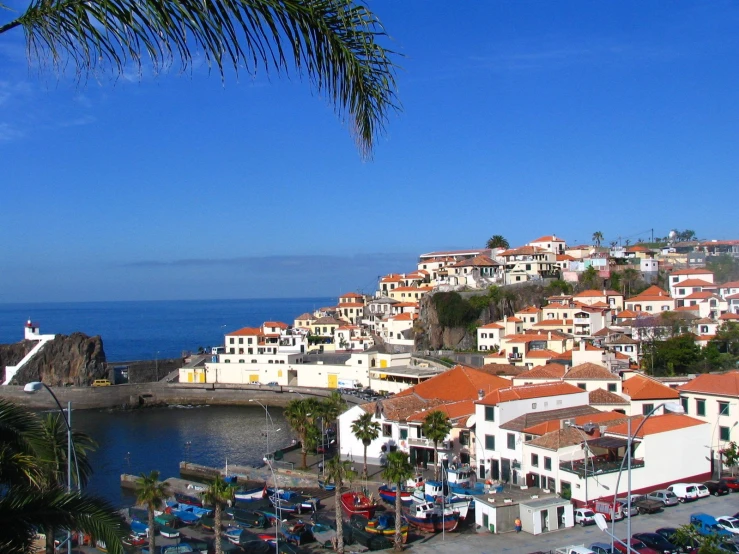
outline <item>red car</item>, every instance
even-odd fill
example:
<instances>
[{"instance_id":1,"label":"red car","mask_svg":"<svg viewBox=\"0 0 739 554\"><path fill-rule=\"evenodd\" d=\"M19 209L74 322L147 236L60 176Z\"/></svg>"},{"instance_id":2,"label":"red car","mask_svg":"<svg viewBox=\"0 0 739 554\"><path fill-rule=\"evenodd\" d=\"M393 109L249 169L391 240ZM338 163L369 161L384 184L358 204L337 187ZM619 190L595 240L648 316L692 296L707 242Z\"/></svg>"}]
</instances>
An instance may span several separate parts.
<instances>
[{"instance_id":1,"label":"red car","mask_svg":"<svg viewBox=\"0 0 739 554\"><path fill-rule=\"evenodd\" d=\"M723 479L722 480L725 484L731 491L731 492L735 492L739 491L739 478L729 477Z\"/></svg>"},{"instance_id":2,"label":"red car","mask_svg":"<svg viewBox=\"0 0 739 554\"><path fill-rule=\"evenodd\" d=\"M632 538L629 543L631 548L637 551L641 554L662 554L657 551L648 547L645 543L637 539ZM614 546L616 551L621 554L629 554L626 547L622 544L618 542L614 541ZM622 542L627 542L624 538Z\"/></svg>"}]
</instances>

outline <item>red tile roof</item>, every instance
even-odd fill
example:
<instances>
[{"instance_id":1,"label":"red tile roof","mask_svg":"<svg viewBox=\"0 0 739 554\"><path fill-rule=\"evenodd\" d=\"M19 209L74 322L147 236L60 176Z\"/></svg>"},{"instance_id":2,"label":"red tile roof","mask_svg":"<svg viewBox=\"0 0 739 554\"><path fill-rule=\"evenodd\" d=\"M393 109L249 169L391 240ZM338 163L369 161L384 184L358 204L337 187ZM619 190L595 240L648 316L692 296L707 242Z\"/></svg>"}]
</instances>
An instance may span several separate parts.
<instances>
[{"instance_id":1,"label":"red tile roof","mask_svg":"<svg viewBox=\"0 0 739 554\"><path fill-rule=\"evenodd\" d=\"M724 396L732 396L739 397L739 371L734 370L721 374L703 374L698 376L677 389L682 392L690 392L703 393Z\"/></svg>"},{"instance_id":2,"label":"red tile roof","mask_svg":"<svg viewBox=\"0 0 739 554\"><path fill-rule=\"evenodd\" d=\"M561 379L565 373L565 367L561 364L546 364L543 366L539 366L527 371L523 372L516 376L517 379L523 379L527 380L530 379L534 380L543 379Z\"/></svg>"},{"instance_id":3,"label":"red tile roof","mask_svg":"<svg viewBox=\"0 0 739 554\"><path fill-rule=\"evenodd\" d=\"M546 236L543 236L538 238L538 239L531 241L532 243L537 242L551 242L555 241L560 242L565 242L564 239L557 237L554 235L550 235Z\"/></svg>"},{"instance_id":4,"label":"red tile roof","mask_svg":"<svg viewBox=\"0 0 739 554\"><path fill-rule=\"evenodd\" d=\"M655 380L640 374L635 374L624 381L622 387L624 393L630 397L632 401L637 400L677 399L679 396L679 392Z\"/></svg>"},{"instance_id":5,"label":"red tile roof","mask_svg":"<svg viewBox=\"0 0 739 554\"><path fill-rule=\"evenodd\" d=\"M573 367L565 374L564 379L567 380L619 380L618 376L612 373L604 367L593 363L588 362Z\"/></svg>"},{"instance_id":6,"label":"red tile roof","mask_svg":"<svg viewBox=\"0 0 739 554\"><path fill-rule=\"evenodd\" d=\"M534 306L528 306L515 313L522 314L537 314L540 310Z\"/></svg>"},{"instance_id":7,"label":"red tile roof","mask_svg":"<svg viewBox=\"0 0 739 554\"><path fill-rule=\"evenodd\" d=\"M357 293L351 292L348 293L342 294L338 297L341 298L363 298L363 295Z\"/></svg>"},{"instance_id":8,"label":"red tile roof","mask_svg":"<svg viewBox=\"0 0 739 554\"><path fill-rule=\"evenodd\" d=\"M414 414L408 417L406 421L423 421L428 414L433 411L440 411L446 414L449 419L454 420L468 417L475 413L475 405L473 400L462 400L464 401L446 403Z\"/></svg>"},{"instance_id":9,"label":"red tile roof","mask_svg":"<svg viewBox=\"0 0 739 554\"><path fill-rule=\"evenodd\" d=\"M501 387L510 387L510 381L502 377L465 366L459 365L397 394L395 397L413 395L429 399L433 398L445 401L456 401L477 399L479 390L488 392Z\"/></svg>"},{"instance_id":10,"label":"red tile roof","mask_svg":"<svg viewBox=\"0 0 739 554\"><path fill-rule=\"evenodd\" d=\"M263 323L262 327L266 328L271 327L269 328L274 327L282 329L287 329L289 326L285 323L281 322L277 322L269 321Z\"/></svg>"},{"instance_id":11,"label":"red tile roof","mask_svg":"<svg viewBox=\"0 0 739 554\"><path fill-rule=\"evenodd\" d=\"M542 248L534 246L523 246L518 248L506 250L500 253L500 256L504 257L522 255L528 255L541 254L549 251Z\"/></svg>"},{"instance_id":12,"label":"red tile roof","mask_svg":"<svg viewBox=\"0 0 739 554\"><path fill-rule=\"evenodd\" d=\"M644 290L641 294L656 296L665 296L669 297L670 293L661 288L655 285L651 285L651 286Z\"/></svg>"},{"instance_id":13,"label":"red tile roof","mask_svg":"<svg viewBox=\"0 0 739 554\"><path fill-rule=\"evenodd\" d=\"M726 313L719 316L719 320L726 321L739 321L739 314Z\"/></svg>"},{"instance_id":14,"label":"red tile roof","mask_svg":"<svg viewBox=\"0 0 739 554\"><path fill-rule=\"evenodd\" d=\"M600 388L594 390L589 393L589 405L628 405L629 402L616 393L608 391L605 389Z\"/></svg>"},{"instance_id":15,"label":"red tile roof","mask_svg":"<svg viewBox=\"0 0 739 554\"><path fill-rule=\"evenodd\" d=\"M261 328L250 328L246 327L233 332L227 333L226 332L226 336L258 336L262 334Z\"/></svg>"},{"instance_id":16,"label":"red tile roof","mask_svg":"<svg viewBox=\"0 0 739 554\"><path fill-rule=\"evenodd\" d=\"M589 289L574 295L574 298L582 297L586 298L591 297L616 296L622 296L622 293L612 290L605 290Z\"/></svg>"},{"instance_id":17,"label":"red tile roof","mask_svg":"<svg viewBox=\"0 0 739 554\"><path fill-rule=\"evenodd\" d=\"M575 425L581 426L590 423L598 423L623 419L625 415L617 412L609 411L611 412L601 412L577 416L573 418L568 417L564 419L572 419ZM554 419L523 429L526 434L541 435L557 430L562 426L561 419Z\"/></svg>"},{"instance_id":18,"label":"red tile roof","mask_svg":"<svg viewBox=\"0 0 739 554\"><path fill-rule=\"evenodd\" d=\"M504 327L498 324L493 322L494 323L489 323L479 327L479 329L503 329Z\"/></svg>"},{"instance_id":19,"label":"red tile roof","mask_svg":"<svg viewBox=\"0 0 739 554\"><path fill-rule=\"evenodd\" d=\"M506 402L527 399L531 399L562 395L583 393L583 390L571 384L562 382L556 382L554 383L548 383L514 386L515 387L502 388L492 391L476 403L483 405L496 405Z\"/></svg>"},{"instance_id":20,"label":"red tile roof","mask_svg":"<svg viewBox=\"0 0 739 554\"><path fill-rule=\"evenodd\" d=\"M706 275L706 274L713 275L712 271L705 269L697 268L692 269L683 269L674 271L670 274L671 276L692 275L697 275L701 274Z\"/></svg>"},{"instance_id":21,"label":"red tile roof","mask_svg":"<svg viewBox=\"0 0 739 554\"><path fill-rule=\"evenodd\" d=\"M532 350L526 353L525 356L526 358L537 359L551 359L557 356L557 353L551 350L545 349L539 350Z\"/></svg>"},{"instance_id":22,"label":"red tile roof","mask_svg":"<svg viewBox=\"0 0 739 554\"><path fill-rule=\"evenodd\" d=\"M634 417L631 422L632 436L642 438L648 435L656 434L678 430L700 425L709 425L708 423L682 414L666 414L662 415L655 415L648 418L637 434L635 432L638 426L642 424L644 417L640 416ZM628 436L628 423L622 423L608 428L608 433L617 435Z\"/></svg>"},{"instance_id":23,"label":"red tile roof","mask_svg":"<svg viewBox=\"0 0 739 554\"><path fill-rule=\"evenodd\" d=\"M716 296L715 293L707 291L703 291L699 292L695 292L683 298L688 299L703 300L711 298Z\"/></svg>"}]
</instances>

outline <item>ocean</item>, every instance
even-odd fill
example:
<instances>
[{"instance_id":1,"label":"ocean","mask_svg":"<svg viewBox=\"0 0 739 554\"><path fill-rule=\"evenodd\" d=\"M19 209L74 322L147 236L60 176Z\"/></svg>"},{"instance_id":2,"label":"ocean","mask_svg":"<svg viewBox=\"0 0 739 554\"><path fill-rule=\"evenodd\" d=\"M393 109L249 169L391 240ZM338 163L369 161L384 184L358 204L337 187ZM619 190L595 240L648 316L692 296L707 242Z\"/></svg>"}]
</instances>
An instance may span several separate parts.
<instances>
[{"instance_id":1,"label":"ocean","mask_svg":"<svg viewBox=\"0 0 739 554\"><path fill-rule=\"evenodd\" d=\"M321 307L336 305L337 298L318 298L215 300L149 301L0 304L0 344L14 343L23 339L23 326L28 319L39 325L41 334L69 334L78 331L91 336L101 335L108 362L178 358L184 350L195 351L200 347L223 345L225 333L244 327L256 327L267 321L279 321L292 324L296 317Z\"/></svg>"}]
</instances>

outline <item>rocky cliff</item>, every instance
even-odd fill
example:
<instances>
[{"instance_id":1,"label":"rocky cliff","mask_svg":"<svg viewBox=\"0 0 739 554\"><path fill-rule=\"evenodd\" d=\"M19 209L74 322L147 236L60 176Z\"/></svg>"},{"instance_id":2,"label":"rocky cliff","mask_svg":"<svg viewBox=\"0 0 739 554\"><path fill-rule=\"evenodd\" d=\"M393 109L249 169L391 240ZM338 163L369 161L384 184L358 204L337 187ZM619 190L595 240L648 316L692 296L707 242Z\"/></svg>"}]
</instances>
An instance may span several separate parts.
<instances>
[{"instance_id":1,"label":"rocky cliff","mask_svg":"<svg viewBox=\"0 0 739 554\"><path fill-rule=\"evenodd\" d=\"M60 386L69 385L82 386L91 384L95 379L104 379L108 377L102 339L98 336L90 337L81 333L74 333L68 336L58 334L55 339L49 342L26 364L21 368L10 384L21 385L34 381L42 381L51 386ZM14 344L0 345L0 370L4 381L5 366L18 364L23 357L34 347L35 341L24 341Z\"/></svg>"},{"instance_id":2,"label":"rocky cliff","mask_svg":"<svg viewBox=\"0 0 739 554\"><path fill-rule=\"evenodd\" d=\"M500 288L498 293L491 297L486 295L484 291L458 293L462 300L469 302L474 306L482 306L477 317L473 316L468 325L451 325L445 324L437 309L433 295L427 295L420 301L420 314L414 328L415 343L417 350L437 350L441 349L464 350L472 350L476 348L476 327L501 319L505 316L511 316L517 311L531 305L540 306L546 303L545 287L541 284L524 283L524 284Z\"/></svg>"}]
</instances>

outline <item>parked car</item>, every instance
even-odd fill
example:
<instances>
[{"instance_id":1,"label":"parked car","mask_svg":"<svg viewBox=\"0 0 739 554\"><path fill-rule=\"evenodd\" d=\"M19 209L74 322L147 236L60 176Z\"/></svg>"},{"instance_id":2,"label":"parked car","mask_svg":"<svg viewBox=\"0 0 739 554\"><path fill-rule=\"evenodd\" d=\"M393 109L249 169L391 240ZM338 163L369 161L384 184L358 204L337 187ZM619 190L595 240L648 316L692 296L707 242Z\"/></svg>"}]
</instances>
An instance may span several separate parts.
<instances>
[{"instance_id":1,"label":"parked car","mask_svg":"<svg viewBox=\"0 0 739 554\"><path fill-rule=\"evenodd\" d=\"M680 552L680 548L658 533L636 533L631 536L645 543L650 548L664 554L677 554Z\"/></svg>"},{"instance_id":2,"label":"parked car","mask_svg":"<svg viewBox=\"0 0 739 554\"><path fill-rule=\"evenodd\" d=\"M634 509L640 514L652 514L661 511L663 507L663 503L657 500L649 499L644 495L631 495L632 517Z\"/></svg>"},{"instance_id":3,"label":"parked car","mask_svg":"<svg viewBox=\"0 0 739 554\"><path fill-rule=\"evenodd\" d=\"M728 494L731 492L731 489L729 488L724 480L713 480L704 482L704 486L706 487L710 494L716 496Z\"/></svg>"},{"instance_id":4,"label":"parked car","mask_svg":"<svg viewBox=\"0 0 739 554\"><path fill-rule=\"evenodd\" d=\"M596 522L594 518L595 514L592 509L582 508L578 508L574 510L574 522L582 526L593 524Z\"/></svg>"},{"instance_id":5,"label":"parked car","mask_svg":"<svg viewBox=\"0 0 739 554\"><path fill-rule=\"evenodd\" d=\"M675 483L677 484L670 485L667 490L673 492L677 497L679 502L683 502L696 500L698 498L698 494L697 485L690 483Z\"/></svg>"},{"instance_id":6,"label":"parked car","mask_svg":"<svg viewBox=\"0 0 739 554\"><path fill-rule=\"evenodd\" d=\"M647 499L652 500L656 500L662 502L663 506L672 506L677 505L679 501L676 495L671 491L664 489L654 491L646 495Z\"/></svg>"},{"instance_id":7,"label":"parked car","mask_svg":"<svg viewBox=\"0 0 739 554\"><path fill-rule=\"evenodd\" d=\"M704 536L717 535L722 539L731 539L733 535L731 532L719 527L716 519L708 514L704 513L695 513L690 515L690 523L695 529L697 533Z\"/></svg>"},{"instance_id":8,"label":"parked car","mask_svg":"<svg viewBox=\"0 0 739 554\"><path fill-rule=\"evenodd\" d=\"M632 537L628 542L630 548L642 554L661 554L660 552L649 547L642 541ZM614 547L619 553L624 554L630 554L630 552L627 552L627 548L622 544L618 542L614 542ZM625 543L628 541L624 538L623 541Z\"/></svg>"},{"instance_id":9,"label":"parked car","mask_svg":"<svg viewBox=\"0 0 739 554\"><path fill-rule=\"evenodd\" d=\"M735 492L739 491L739 478L732 477L728 477L723 479L726 485L731 491L731 492Z\"/></svg>"},{"instance_id":10,"label":"parked car","mask_svg":"<svg viewBox=\"0 0 739 554\"><path fill-rule=\"evenodd\" d=\"M736 543L730 542L722 542L718 544L718 546L721 550L735 554L739 554L739 547Z\"/></svg>"},{"instance_id":11,"label":"parked car","mask_svg":"<svg viewBox=\"0 0 739 554\"><path fill-rule=\"evenodd\" d=\"M681 551L681 552L688 553L692 552L698 548L701 544L696 540L691 538L687 544L681 544L677 539L677 528L669 527L664 527L656 530L655 532L674 544L677 544Z\"/></svg>"},{"instance_id":12,"label":"parked car","mask_svg":"<svg viewBox=\"0 0 739 554\"><path fill-rule=\"evenodd\" d=\"M717 518L716 519L717 525L721 528L726 530L735 535L739 535L739 519L731 516L722 516Z\"/></svg>"},{"instance_id":13,"label":"parked car","mask_svg":"<svg viewBox=\"0 0 739 554\"><path fill-rule=\"evenodd\" d=\"M695 483L696 489L698 496L698 498L703 498L707 497L711 495L711 492L708 487L704 484Z\"/></svg>"},{"instance_id":14,"label":"parked car","mask_svg":"<svg viewBox=\"0 0 739 554\"><path fill-rule=\"evenodd\" d=\"M614 550L610 543L604 543L599 542L589 545L590 550L597 554L615 554Z\"/></svg>"}]
</instances>

